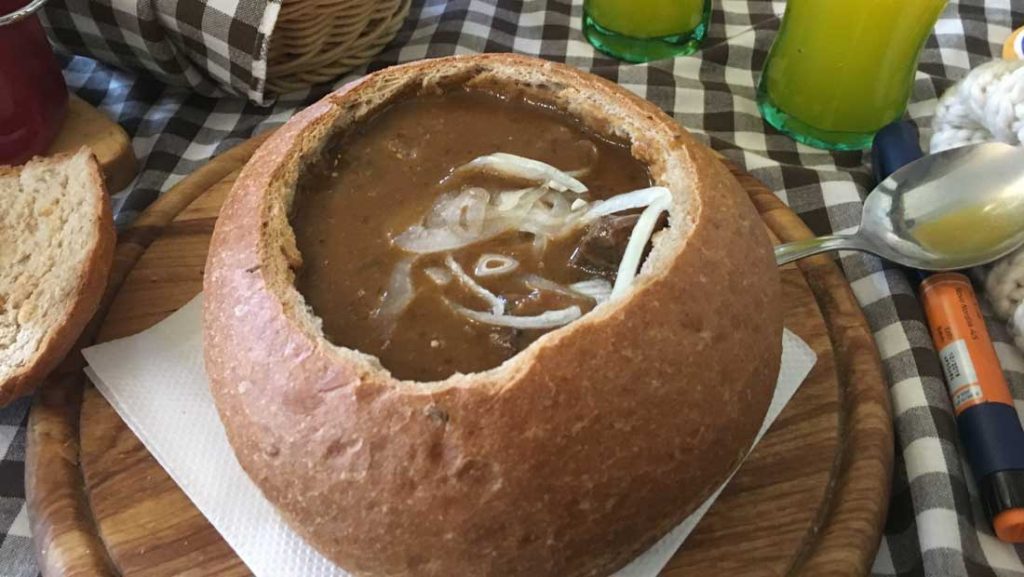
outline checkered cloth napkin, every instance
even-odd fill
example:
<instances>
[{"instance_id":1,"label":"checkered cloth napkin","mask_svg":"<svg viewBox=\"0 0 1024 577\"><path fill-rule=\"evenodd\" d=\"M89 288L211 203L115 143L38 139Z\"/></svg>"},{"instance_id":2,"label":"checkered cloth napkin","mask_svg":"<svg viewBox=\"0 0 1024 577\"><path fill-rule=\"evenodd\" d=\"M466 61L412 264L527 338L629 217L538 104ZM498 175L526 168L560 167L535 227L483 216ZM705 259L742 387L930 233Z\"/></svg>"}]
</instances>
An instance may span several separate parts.
<instances>
[{"instance_id":1,"label":"checkered cloth napkin","mask_svg":"<svg viewBox=\"0 0 1024 577\"><path fill-rule=\"evenodd\" d=\"M279 13L281 0L48 0L42 15L52 40L58 49L70 54L86 55L127 70L144 71L165 83L185 87L208 96L241 95L258 102L264 100L270 37Z\"/></svg>"},{"instance_id":2,"label":"checkered cloth napkin","mask_svg":"<svg viewBox=\"0 0 1024 577\"><path fill-rule=\"evenodd\" d=\"M852 230L859 221L862 199L873 183L863 153L833 153L807 148L766 127L755 106L755 81L777 29L784 4L767 0L716 0L706 47L695 56L643 65L626 65L598 55L579 35L581 4L570 0L417 0L397 40L367 67L338 81L338 86L366 71L405 61L457 53L513 51L561 61L609 78L659 105L706 142L771 186L819 234ZM918 301L902 272L871 257L845 253L840 260L872 327L891 386L897 445L892 501L883 541L872 571L875 576L969 576L1024 577L1024 549L996 541L982 513L969 472L960 456L952 410ZM140 76L133 76L83 58L67 60L64 73L73 90L117 119L130 133L143 170L131 187L118 195L119 223L128 222L157 196L214 156L256 133L283 123L296 109L326 93L328 86L281 98L267 109L238 98L215 99ZM909 114L922 127L929 126L937 95L972 68L992 59L1013 26L1024 24L1023 0L953 0L924 49ZM0 411L0 415L0 527L7 533L0 547L0 575L34 575L22 508L25 404ZM1002 326L991 327L1020 411L1024 412L1024 359L1008 342Z\"/></svg>"}]
</instances>

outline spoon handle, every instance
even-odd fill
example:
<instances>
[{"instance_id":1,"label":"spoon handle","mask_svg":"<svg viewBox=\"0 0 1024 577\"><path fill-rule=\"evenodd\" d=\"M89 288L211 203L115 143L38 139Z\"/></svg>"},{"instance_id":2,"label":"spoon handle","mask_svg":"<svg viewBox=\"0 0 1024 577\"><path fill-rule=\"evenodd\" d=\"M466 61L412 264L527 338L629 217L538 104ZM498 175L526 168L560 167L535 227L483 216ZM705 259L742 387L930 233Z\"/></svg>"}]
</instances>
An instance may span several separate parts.
<instances>
[{"instance_id":1,"label":"spoon handle","mask_svg":"<svg viewBox=\"0 0 1024 577\"><path fill-rule=\"evenodd\" d=\"M777 265L781 266L820 253L838 250L864 250L859 238L853 235L836 235L832 236L823 236L779 245L774 248L774 253Z\"/></svg>"}]
</instances>

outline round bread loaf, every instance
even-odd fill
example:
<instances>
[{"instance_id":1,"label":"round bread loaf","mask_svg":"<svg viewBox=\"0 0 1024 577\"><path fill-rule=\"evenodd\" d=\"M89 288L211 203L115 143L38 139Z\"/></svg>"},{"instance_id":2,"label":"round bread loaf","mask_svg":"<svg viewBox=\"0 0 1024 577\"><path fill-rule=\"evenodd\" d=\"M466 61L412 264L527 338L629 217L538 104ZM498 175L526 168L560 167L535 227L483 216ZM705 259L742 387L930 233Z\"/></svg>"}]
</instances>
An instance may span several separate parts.
<instances>
[{"instance_id":1,"label":"round bread loaf","mask_svg":"<svg viewBox=\"0 0 1024 577\"><path fill-rule=\"evenodd\" d=\"M206 267L204 324L206 365L218 410L240 464L295 529L328 558L358 576L605 576L624 565L677 525L724 480L750 446L769 404L780 363L782 326L780 284L767 232L741 187L712 154L656 107L606 80L557 64L515 55L484 55L428 60L381 70L335 92L295 116L262 145L240 174L218 219ZM628 294L545 336L497 368L429 383L396 380L373 356L329 343L293 281L301 260L288 217L298 178L330 138L400 98L461 86L518 95L555 107L600 132L628 140L634 156L648 166L653 180L673 192L668 227L655 236L650 254Z\"/></svg>"}]
</instances>

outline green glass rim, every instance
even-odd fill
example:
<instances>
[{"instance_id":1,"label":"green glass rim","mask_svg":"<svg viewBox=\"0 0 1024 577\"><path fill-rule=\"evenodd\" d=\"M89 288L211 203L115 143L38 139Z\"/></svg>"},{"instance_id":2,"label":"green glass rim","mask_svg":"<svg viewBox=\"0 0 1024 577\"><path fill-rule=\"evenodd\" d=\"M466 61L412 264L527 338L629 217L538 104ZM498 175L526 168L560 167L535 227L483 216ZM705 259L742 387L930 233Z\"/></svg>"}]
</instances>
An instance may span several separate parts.
<instances>
[{"instance_id":1,"label":"green glass rim","mask_svg":"<svg viewBox=\"0 0 1024 577\"><path fill-rule=\"evenodd\" d=\"M703 19L696 27L689 31L661 36L649 37L640 37L630 36L610 29L602 25L595 19L588 14L584 16L585 23L595 28L603 34L639 43L648 43L681 44L695 40L702 41L706 35L707 27L707 23Z\"/></svg>"},{"instance_id":2,"label":"green glass rim","mask_svg":"<svg viewBox=\"0 0 1024 577\"><path fill-rule=\"evenodd\" d=\"M697 51L705 38L709 27L711 4L709 0L705 2L701 20L694 28L688 31L660 36L641 38L621 33L603 26L584 9L582 21L582 32L587 41L600 52L621 60L632 63L641 63L689 55Z\"/></svg>"}]
</instances>

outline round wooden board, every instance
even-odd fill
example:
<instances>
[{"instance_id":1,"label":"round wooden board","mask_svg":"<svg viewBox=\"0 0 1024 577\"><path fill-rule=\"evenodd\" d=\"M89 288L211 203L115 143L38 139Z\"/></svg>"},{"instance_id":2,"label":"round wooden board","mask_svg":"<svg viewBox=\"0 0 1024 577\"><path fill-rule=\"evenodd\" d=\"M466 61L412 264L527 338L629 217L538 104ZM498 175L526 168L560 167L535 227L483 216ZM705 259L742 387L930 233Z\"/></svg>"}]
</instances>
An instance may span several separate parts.
<instances>
[{"instance_id":1,"label":"round wooden board","mask_svg":"<svg viewBox=\"0 0 1024 577\"><path fill-rule=\"evenodd\" d=\"M809 378L665 571L663 575L866 575L876 552L887 507L893 445L888 395L871 333L845 279L830 259L820 256L782 269L787 326L811 345L819 358ZM75 354L38 395L31 414L26 481L30 514L40 566L46 577L205 575L249 575L248 570L81 373L81 359ZM87 338L104 340L129 335L153 325L196 295L200 290L209 239L220 206L239 169L262 139L254 139L219 157L169 191L121 237L106 305ZM796 240L811 235L801 221L758 181L733 167L771 232L780 240Z\"/></svg>"}]
</instances>

